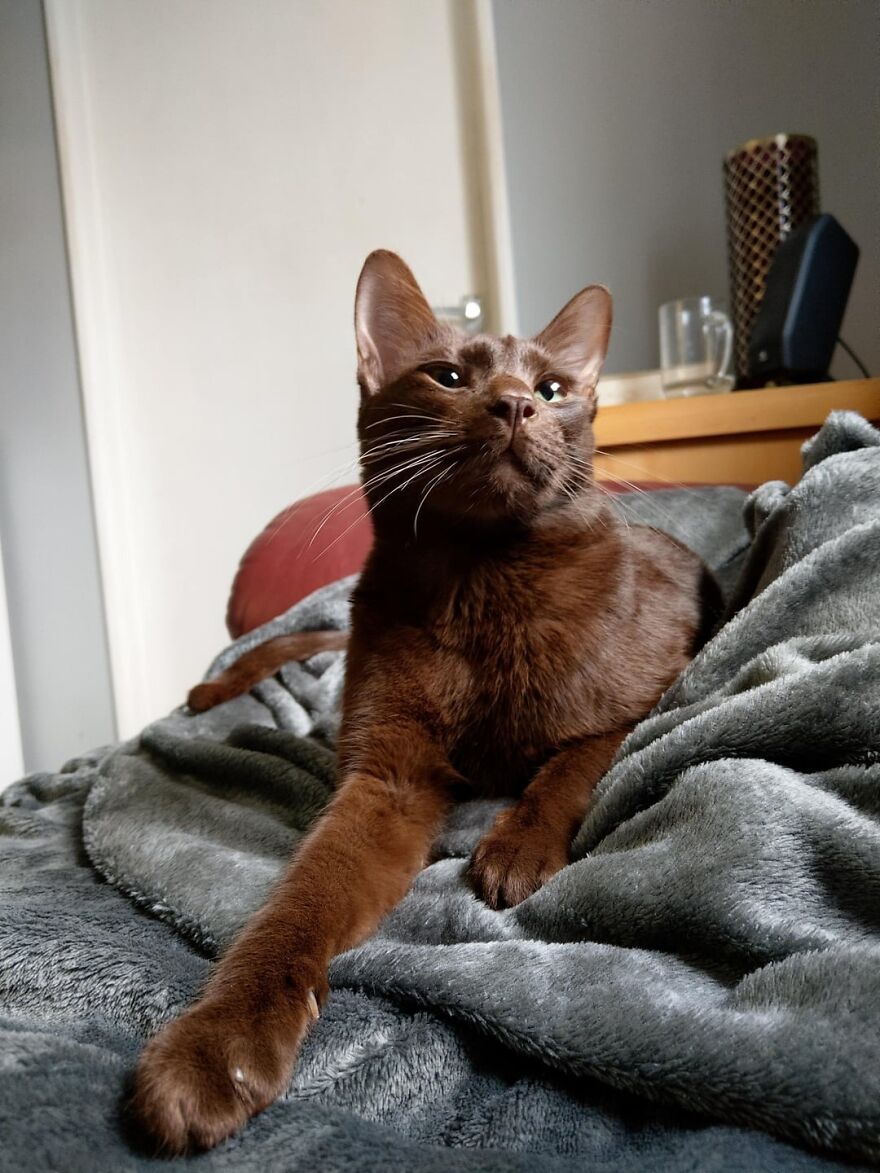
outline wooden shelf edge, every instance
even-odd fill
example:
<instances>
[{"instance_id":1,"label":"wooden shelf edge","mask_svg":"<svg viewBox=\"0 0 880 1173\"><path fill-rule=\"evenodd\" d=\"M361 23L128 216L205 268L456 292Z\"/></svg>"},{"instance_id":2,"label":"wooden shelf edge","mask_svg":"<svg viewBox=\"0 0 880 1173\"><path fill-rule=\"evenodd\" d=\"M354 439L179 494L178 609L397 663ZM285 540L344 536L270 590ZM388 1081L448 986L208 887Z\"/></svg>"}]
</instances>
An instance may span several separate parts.
<instances>
[{"instance_id":1,"label":"wooden shelf edge","mask_svg":"<svg viewBox=\"0 0 880 1173\"><path fill-rule=\"evenodd\" d=\"M600 408L594 426L597 446L609 447L756 432L768 432L821 425L831 410L852 409L872 420L880 420L880 378L871 378L676 399L630 403Z\"/></svg>"}]
</instances>

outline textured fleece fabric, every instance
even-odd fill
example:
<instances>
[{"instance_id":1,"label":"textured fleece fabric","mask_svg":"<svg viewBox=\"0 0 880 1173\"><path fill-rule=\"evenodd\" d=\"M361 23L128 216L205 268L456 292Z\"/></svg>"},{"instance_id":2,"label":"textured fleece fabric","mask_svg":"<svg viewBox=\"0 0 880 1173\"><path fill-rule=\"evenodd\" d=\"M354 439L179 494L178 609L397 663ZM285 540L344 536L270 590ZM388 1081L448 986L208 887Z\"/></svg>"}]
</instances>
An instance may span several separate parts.
<instances>
[{"instance_id":1,"label":"textured fleece fabric","mask_svg":"<svg viewBox=\"0 0 880 1173\"><path fill-rule=\"evenodd\" d=\"M494 913L475 898L464 880L467 855L500 806L478 801L458 806L435 844L432 861L370 941L335 960L330 1000L308 1040L286 1096L212 1154L170 1163L211 1169L432 1170L819 1170L880 1161L880 437L854 415L836 412L805 450L805 474L795 489L774 481L746 500L734 490L668 491L620 502L631 520L651 522L688 542L715 567L730 596L728 620L618 753L575 842L571 865L519 908ZM343 656L326 653L207 715L176 712L133 741L70 763L62 774L33 776L6 793L0 812L0 1169L141 1169L154 1163L131 1144L118 1109L142 1039L192 1000L221 949L265 896L332 789ZM345 626L350 581L324 589L223 653L215 669L272 634L303 627Z\"/></svg>"}]
</instances>

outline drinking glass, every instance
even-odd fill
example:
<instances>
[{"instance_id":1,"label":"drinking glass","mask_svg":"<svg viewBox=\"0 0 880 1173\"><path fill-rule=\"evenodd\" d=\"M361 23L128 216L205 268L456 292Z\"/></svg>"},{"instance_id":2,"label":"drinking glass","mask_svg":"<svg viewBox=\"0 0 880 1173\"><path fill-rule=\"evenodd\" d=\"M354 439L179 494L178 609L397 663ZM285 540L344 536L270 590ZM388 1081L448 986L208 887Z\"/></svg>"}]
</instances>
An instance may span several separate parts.
<instances>
[{"instance_id":1,"label":"drinking glass","mask_svg":"<svg viewBox=\"0 0 880 1173\"><path fill-rule=\"evenodd\" d=\"M729 391L735 383L731 364L734 329L728 316L708 295L672 301L661 306L659 312L661 371L664 394L669 397L689 396Z\"/></svg>"}]
</instances>

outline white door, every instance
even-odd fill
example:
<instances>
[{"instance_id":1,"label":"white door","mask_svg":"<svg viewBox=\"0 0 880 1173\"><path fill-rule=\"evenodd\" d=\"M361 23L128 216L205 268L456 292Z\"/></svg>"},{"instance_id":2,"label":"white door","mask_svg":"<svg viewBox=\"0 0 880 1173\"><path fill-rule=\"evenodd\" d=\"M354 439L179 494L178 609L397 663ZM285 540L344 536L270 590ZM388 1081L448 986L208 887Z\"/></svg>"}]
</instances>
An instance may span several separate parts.
<instances>
[{"instance_id":1,"label":"white door","mask_svg":"<svg viewBox=\"0 0 880 1173\"><path fill-rule=\"evenodd\" d=\"M47 13L87 423L120 733L126 736L179 702L223 643L225 603L239 556L271 515L322 482L351 480L355 413L354 355L351 322L354 285L363 256L379 245L397 250L410 262L434 304L449 304L472 292L486 295L490 320L512 322L489 8L484 0L238 0L48 0Z\"/></svg>"}]
</instances>

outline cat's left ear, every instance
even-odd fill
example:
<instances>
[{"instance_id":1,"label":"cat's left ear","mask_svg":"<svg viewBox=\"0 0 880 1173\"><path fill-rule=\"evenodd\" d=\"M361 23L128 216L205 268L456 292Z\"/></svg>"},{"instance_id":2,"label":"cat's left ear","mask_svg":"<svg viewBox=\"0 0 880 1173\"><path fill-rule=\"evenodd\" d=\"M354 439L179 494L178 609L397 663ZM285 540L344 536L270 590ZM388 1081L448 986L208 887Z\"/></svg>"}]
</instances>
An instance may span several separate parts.
<instances>
[{"instance_id":1,"label":"cat's left ear","mask_svg":"<svg viewBox=\"0 0 880 1173\"><path fill-rule=\"evenodd\" d=\"M587 287L575 295L534 340L551 354L555 373L567 376L583 392L588 393L595 389L607 353L612 321L612 300L610 292L605 286L596 284Z\"/></svg>"}]
</instances>

